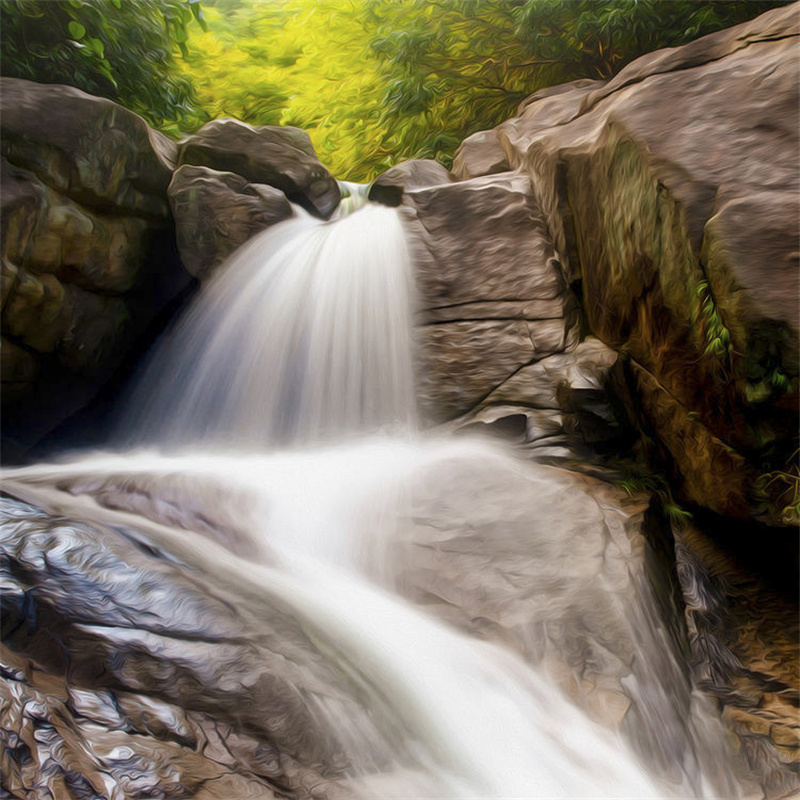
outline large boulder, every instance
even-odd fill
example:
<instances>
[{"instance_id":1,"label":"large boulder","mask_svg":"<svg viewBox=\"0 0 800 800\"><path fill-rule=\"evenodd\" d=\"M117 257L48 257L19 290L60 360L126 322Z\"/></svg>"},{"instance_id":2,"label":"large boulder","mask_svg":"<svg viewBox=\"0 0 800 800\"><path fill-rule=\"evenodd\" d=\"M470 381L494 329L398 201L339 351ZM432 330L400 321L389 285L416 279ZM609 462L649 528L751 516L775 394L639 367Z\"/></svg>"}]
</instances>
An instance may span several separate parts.
<instances>
[{"instance_id":1,"label":"large boulder","mask_svg":"<svg viewBox=\"0 0 800 800\"><path fill-rule=\"evenodd\" d=\"M288 126L251 126L234 119L222 118L209 123L180 142L179 164L206 166L218 171L235 173L255 184L266 184L281 190L293 201L299 203L312 213L324 218L329 217L338 205L341 196L338 184L316 157L308 134L300 129Z\"/></svg>"},{"instance_id":2,"label":"large boulder","mask_svg":"<svg viewBox=\"0 0 800 800\"><path fill-rule=\"evenodd\" d=\"M177 154L177 148L169 139L149 127L142 118L112 101L87 94L73 87L38 84L16 78L1 78L0 83L0 151L10 162L33 172L47 185L86 206L108 212L133 214L165 220L169 213L165 195Z\"/></svg>"},{"instance_id":3,"label":"large boulder","mask_svg":"<svg viewBox=\"0 0 800 800\"><path fill-rule=\"evenodd\" d=\"M362 610L365 586L345 575L362 571L381 588L381 604L390 603L391 589L463 633L484 653L499 645L487 674L501 683L519 673L503 671L516 655L543 677L547 712L560 700L555 684L600 725L620 734L674 793L684 796L703 782L722 796L736 796L732 775L737 766L715 732L715 714L698 699L680 657L687 643L667 565L659 552L659 523L647 509L647 498L584 476L519 460L498 448L451 441L417 446L411 467L407 442L387 459L384 442L347 475L347 512L338 517L353 557L331 551L343 559L335 578L315 572L325 590L305 588L305 572L296 573L282 537L301 539L341 504L340 461L317 453L312 471L301 466L302 492L318 498L314 509L286 498L286 484L250 480L266 463L221 457L180 462L128 456L23 471L7 476L5 497L1 535L4 637L1 733L15 755L3 766L16 787L37 776L45 787L73 779L133 781L150 796L192 791L202 779L209 797L231 797L249 787L258 797L379 797L390 793L359 784L359 775L403 783L421 745L414 726L427 718L414 688L428 675L413 653L405 660L409 628L442 657L441 642L422 622L401 617L400 635ZM408 728L401 722L408 696L415 701ZM221 764L234 786L216 783ZM358 626L356 634L346 632L350 613ZM574 758L574 739L563 743Z\"/></svg>"},{"instance_id":4,"label":"large boulder","mask_svg":"<svg viewBox=\"0 0 800 800\"><path fill-rule=\"evenodd\" d=\"M610 82L581 82L532 97L517 116L494 131L512 167L526 174L563 268L564 280L579 293L589 329L627 359L631 406L675 476L684 498L722 513L743 516L763 513L778 522L796 489L786 464L797 448L799 275L797 266L798 170L799 29L798 6L771 11L752 21L671 50L658 51L636 60Z\"/></svg>"},{"instance_id":5,"label":"large boulder","mask_svg":"<svg viewBox=\"0 0 800 800\"><path fill-rule=\"evenodd\" d=\"M141 118L114 103L65 86L43 85L4 77L0 89L1 131L0 146L2 294L4 457L15 458L47 432L87 402L106 383L159 311L188 284L189 276L174 258L167 190L178 148L148 126Z\"/></svg>"},{"instance_id":6,"label":"large boulder","mask_svg":"<svg viewBox=\"0 0 800 800\"><path fill-rule=\"evenodd\" d=\"M169 186L168 194L175 221L177 243L183 264L192 276L203 279L231 253L255 234L293 214L291 203L280 190L265 184L249 183L244 177L228 172L221 172L205 167L183 165L177 169Z\"/></svg>"}]
</instances>

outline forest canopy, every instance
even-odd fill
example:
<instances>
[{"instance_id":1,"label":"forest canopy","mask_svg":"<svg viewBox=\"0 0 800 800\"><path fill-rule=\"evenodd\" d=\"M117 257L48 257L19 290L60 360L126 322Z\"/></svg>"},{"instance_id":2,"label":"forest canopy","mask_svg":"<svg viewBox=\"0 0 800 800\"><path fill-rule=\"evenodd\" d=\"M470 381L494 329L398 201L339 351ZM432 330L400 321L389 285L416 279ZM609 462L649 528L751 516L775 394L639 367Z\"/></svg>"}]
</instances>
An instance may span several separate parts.
<instances>
[{"instance_id":1,"label":"forest canopy","mask_svg":"<svg viewBox=\"0 0 800 800\"><path fill-rule=\"evenodd\" d=\"M151 124L177 139L219 116L232 116L254 125L289 124L307 129L321 159L337 176L366 181L393 164L408 158L434 158L449 166L457 144L470 133L493 126L511 115L521 100L540 88L579 78L608 78L640 54L662 47L679 45L696 37L743 21L789 0L475 0L86 0L0 0L0 73L48 83L65 83L119 102L145 117Z\"/></svg>"}]
</instances>

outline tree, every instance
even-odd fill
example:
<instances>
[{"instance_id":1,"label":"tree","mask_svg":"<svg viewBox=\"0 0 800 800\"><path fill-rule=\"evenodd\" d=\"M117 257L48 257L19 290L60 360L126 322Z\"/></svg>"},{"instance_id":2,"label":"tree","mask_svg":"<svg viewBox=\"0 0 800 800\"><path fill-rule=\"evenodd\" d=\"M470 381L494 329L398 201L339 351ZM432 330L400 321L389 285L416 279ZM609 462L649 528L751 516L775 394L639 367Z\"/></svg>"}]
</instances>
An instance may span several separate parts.
<instances>
[{"instance_id":1,"label":"tree","mask_svg":"<svg viewBox=\"0 0 800 800\"><path fill-rule=\"evenodd\" d=\"M179 54L185 53L192 23L204 24L198 0L0 0L0 74L47 83L64 83L116 101L140 114L157 128L175 124L193 112L195 101L192 83L177 67Z\"/></svg>"}]
</instances>

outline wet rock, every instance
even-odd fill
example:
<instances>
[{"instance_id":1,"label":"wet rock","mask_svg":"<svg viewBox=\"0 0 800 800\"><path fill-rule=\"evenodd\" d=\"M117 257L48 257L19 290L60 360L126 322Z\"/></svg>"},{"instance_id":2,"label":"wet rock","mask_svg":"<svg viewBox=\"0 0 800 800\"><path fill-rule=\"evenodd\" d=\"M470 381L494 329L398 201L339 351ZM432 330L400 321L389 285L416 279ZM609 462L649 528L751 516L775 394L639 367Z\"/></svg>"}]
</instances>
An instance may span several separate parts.
<instances>
[{"instance_id":1,"label":"wet rock","mask_svg":"<svg viewBox=\"0 0 800 800\"><path fill-rule=\"evenodd\" d=\"M71 785L100 794L107 782L153 796L195 796L202 787L206 797L337 797L334 785L348 770L350 746L369 757L377 737L370 716L379 706L361 707L359 699L375 692L366 685L352 693L352 678L322 656L301 625L258 587L206 565L221 580L202 578L179 555L149 542L144 528L81 522L62 517L48 517L27 504L5 500L1 547L4 589L0 733L5 743L4 784L15 792L34 780L57 796ZM333 730L325 720L347 720L346 732ZM215 557L220 565L230 557L220 548Z\"/></svg>"},{"instance_id":2,"label":"wet rock","mask_svg":"<svg viewBox=\"0 0 800 800\"><path fill-rule=\"evenodd\" d=\"M721 795L733 792L725 752L718 752L699 718L680 657L684 634L679 613L671 597L660 599L651 584L670 579L654 561L646 496L629 494L604 482L556 468L510 462L487 455L479 462L454 456L417 476L408 490L412 505L387 556L395 571L398 591L457 628L488 641L501 643L545 670L594 720L626 737L634 749L647 754L648 764L679 782L677 764L696 780L700 761L708 768L707 775L722 788ZM679 701L669 708L660 699L666 695ZM659 735L654 737L650 721L658 718Z\"/></svg>"},{"instance_id":3,"label":"wet rock","mask_svg":"<svg viewBox=\"0 0 800 800\"><path fill-rule=\"evenodd\" d=\"M415 189L430 187L451 182L454 178L445 167L434 160L428 159L413 159L401 163L389 169L374 180L370 187L368 196L371 201L391 206L398 206L402 201L403 192Z\"/></svg>"},{"instance_id":4,"label":"wet rock","mask_svg":"<svg viewBox=\"0 0 800 800\"><path fill-rule=\"evenodd\" d=\"M292 206L282 191L267 185L249 183L244 177L228 172L221 172L205 167L182 165L174 174L168 193L175 223L178 247L183 264L192 276L204 279L232 252L256 233L292 215Z\"/></svg>"},{"instance_id":5,"label":"wet rock","mask_svg":"<svg viewBox=\"0 0 800 800\"><path fill-rule=\"evenodd\" d=\"M797 446L799 285L797 263L798 150L798 21L796 5L769 12L746 24L707 36L685 46L653 53L636 60L610 82L573 84L534 96L523 104L520 115L495 129L513 167L528 173L569 284L579 285L590 331L631 359L630 377L647 410L643 424L657 434L687 499L722 513L744 516L763 513L779 523L785 497L765 497L752 490L763 470L782 469ZM716 471L718 454L725 449L731 454L719 483L694 479ZM685 435L695 425L707 429L706 437Z\"/></svg>"},{"instance_id":6,"label":"wet rock","mask_svg":"<svg viewBox=\"0 0 800 800\"><path fill-rule=\"evenodd\" d=\"M795 796L800 789L798 762L800 743L797 708L800 667L798 660L797 540L757 526L726 523L709 516L686 522L674 531L677 572L684 601L692 655L691 664L697 684L723 706L723 720L734 735L747 770L743 776L759 794L770 800ZM748 552L747 540L768 535L785 566L776 568L764 562L774 560L774 551L754 559Z\"/></svg>"},{"instance_id":7,"label":"wet rock","mask_svg":"<svg viewBox=\"0 0 800 800\"><path fill-rule=\"evenodd\" d=\"M196 133L187 137L180 143L179 164L206 166L218 171L236 173L252 184L266 184L282 191L291 200L299 203L318 216L328 218L340 202L340 193L337 183L317 159L307 133L300 129L287 126L265 126L253 127L234 119L218 119L207 124Z\"/></svg>"}]
</instances>

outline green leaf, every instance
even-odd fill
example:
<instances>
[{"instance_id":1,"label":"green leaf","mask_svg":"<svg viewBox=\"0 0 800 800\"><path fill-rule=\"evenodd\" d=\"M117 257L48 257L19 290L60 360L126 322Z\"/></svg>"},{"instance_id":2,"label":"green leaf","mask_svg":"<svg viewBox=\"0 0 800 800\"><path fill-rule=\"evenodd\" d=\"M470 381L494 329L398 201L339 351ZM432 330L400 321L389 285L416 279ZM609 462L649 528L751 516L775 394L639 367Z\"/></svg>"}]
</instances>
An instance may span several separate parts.
<instances>
[{"instance_id":1,"label":"green leaf","mask_svg":"<svg viewBox=\"0 0 800 800\"><path fill-rule=\"evenodd\" d=\"M68 27L69 32L74 39L78 40L83 38L86 34L86 28L78 22L73 20L69 22Z\"/></svg>"},{"instance_id":2,"label":"green leaf","mask_svg":"<svg viewBox=\"0 0 800 800\"><path fill-rule=\"evenodd\" d=\"M89 38L86 43L89 48L95 53L102 58L104 57L105 48L101 40L94 38Z\"/></svg>"}]
</instances>

